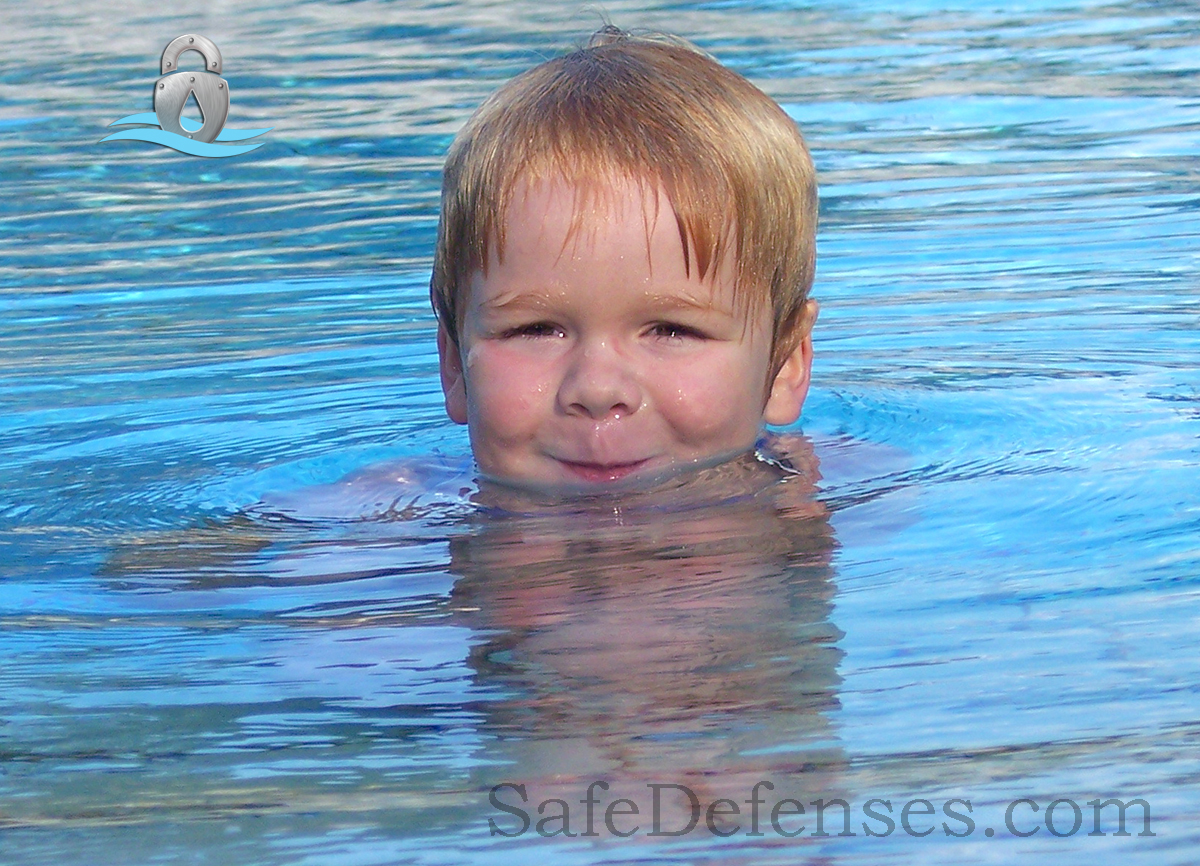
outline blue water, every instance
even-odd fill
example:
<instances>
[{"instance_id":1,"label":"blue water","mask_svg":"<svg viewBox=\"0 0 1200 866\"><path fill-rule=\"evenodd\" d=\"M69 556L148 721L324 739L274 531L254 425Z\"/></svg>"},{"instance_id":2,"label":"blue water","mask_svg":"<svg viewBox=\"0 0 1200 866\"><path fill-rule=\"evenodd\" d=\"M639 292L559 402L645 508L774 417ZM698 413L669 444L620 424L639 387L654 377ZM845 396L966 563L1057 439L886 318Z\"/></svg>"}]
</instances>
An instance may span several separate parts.
<instances>
[{"instance_id":1,"label":"blue water","mask_svg":"<svg viewBox=\"0 0 1200 866\"><path fill-rule=\"evenodd\" d=\"M1018 3L620 3L602 10L619 26L666 29L691 38L778 98L806 132L822 182L814 387L801 422L824 476L815 495L830 515L781 517L753 496L714 509L506 515L475 512L458 496L467 438L442 413L427 295L441 155L470 110L507 77L582 40L601 20L594 10L518 3L295 3L177 14L157 4L5 4L0 32L0 735L0 862L10 864L704 863L1195 863L1200 852L1200 193L1200 11L1191 3ZM520 823L487 802L496 783L525 784L532 803L563 798L580 833L588 784L599 779L649 811L650 784L690 786L702 800L749 800L755 781L772 781L760 836L698 829L680 837L501 838ZM101 142L112 119L149 107L161 48L183 31L209 35L224 54L232 129L273 128L253 154L200 160L143 142ZM346 520L371 511L377 490L335 486L346 473L417 462L425 486L382 519ZM807 829L794 839L772 832L767 811L785 795L808 805ZM1121 838L1111 808L1097 837L1089 799L1146 800L1152 837L1134 805ZM812 802L844 798L853 811L849 838L834 807L817 836ZM252 508L263 500L306 504L303 521ZM892 801L893 833L882 824L863 811L872 798ZM975 831L949 815L944 803L969 799Z\"/></svg>"}]
</instances>

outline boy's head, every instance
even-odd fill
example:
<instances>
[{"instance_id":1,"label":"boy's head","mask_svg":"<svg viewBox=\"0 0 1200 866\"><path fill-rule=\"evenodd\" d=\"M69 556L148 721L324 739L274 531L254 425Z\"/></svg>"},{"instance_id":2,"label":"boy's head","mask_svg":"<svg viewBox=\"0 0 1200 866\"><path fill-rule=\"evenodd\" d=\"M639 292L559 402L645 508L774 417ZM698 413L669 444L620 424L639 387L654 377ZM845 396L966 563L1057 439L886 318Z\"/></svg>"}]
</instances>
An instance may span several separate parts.
<instances>
[{"instance_id":1,"label":"boy's head","mask_svg":"<svg viewBox=\"0 0 1200 866\"><path fill-rule=\"evenodd\" d=\"M779 106L740 76L683 42L633 37L605 27L584 50L544 63L509 82L481 106L455 140L447 159L431 295L438 314L443 387L450 417L467 425L481 470L506 481L558 484L599 482L661 473L679 465L718 460L751 447L763 423L786 424L795 421L807 390L815 303L807 299L814 271L817 200L813 166L797 128Z\"/></svg>"}]
</instances>

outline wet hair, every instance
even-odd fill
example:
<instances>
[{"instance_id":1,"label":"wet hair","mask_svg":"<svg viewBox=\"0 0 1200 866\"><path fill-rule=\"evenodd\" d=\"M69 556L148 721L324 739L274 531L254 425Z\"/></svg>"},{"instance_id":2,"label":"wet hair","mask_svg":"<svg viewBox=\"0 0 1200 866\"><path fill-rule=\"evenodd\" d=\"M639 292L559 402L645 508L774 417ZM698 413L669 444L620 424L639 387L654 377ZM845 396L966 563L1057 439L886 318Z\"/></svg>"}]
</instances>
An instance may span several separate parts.
<instances>
[{"instance_id":1,"label":"wet hair","mask_svg":"<svg viewBox=\"0 0 1200 866\"><path fill-rule=\"evenodd\" d=\"M773 356L775 370L794 347L793 335L814 277L817 194L814 167L798 128L779 105L742 77L685 41L663 36L633 36L608 25L593 35L586 47L538 65L508 82L481 105L453 141L445 164L431 297L439 319L456 345L471 279L488 265L489 253L502 260L505 241L505 215L520 184L560 179L586 197L602 198L613 178L627 178L649 192L661 187L672 206L683 246L687 274L713 275L726 256L734 256L737 299L748 307L770 301L774 317Z\"/></svg>"}]
</instances>

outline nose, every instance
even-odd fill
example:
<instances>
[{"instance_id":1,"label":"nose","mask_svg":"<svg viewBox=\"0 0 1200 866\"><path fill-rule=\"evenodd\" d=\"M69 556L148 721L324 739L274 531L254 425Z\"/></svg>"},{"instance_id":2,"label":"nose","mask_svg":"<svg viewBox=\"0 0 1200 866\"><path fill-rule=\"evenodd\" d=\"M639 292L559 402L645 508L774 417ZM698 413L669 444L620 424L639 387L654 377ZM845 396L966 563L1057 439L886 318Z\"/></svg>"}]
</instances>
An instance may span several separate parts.
<instances>
[{"instance_id":1,"label":"nose","mask_svg":"<svg viewBox=\"0 0 1200 866\"><path fill-rule=\"evenodd\" d=\"M581 416L597 420L631 415L641 407L643 400L642 390L632 371L610 344L602 342L579 346L559 387L558 402L565 414Z\"/></svg>"}]
</instances>

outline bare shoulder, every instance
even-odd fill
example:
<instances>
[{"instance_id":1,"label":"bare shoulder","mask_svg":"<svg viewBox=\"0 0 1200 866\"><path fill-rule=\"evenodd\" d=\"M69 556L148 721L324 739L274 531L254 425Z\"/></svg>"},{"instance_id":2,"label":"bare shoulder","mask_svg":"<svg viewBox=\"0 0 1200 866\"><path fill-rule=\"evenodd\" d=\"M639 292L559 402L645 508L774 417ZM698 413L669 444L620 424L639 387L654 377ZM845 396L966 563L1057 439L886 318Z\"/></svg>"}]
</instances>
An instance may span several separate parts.
<instances>
[{"instance_id":1,"label":"bare shoulder","mask_svg":"<svg viewBox=\"0 0 1200 866\"><path fill-rule=\"evenodd\" d=\"M797 433L769 433L757 443L756 453L759 459L774 466L784 473L779 483L773 486L773 497L779 512L794 518L811 518L828 519L828 510L818 497L818 482L820 478L819 463L811 438Z\"/></svg>"},{"instance_id":2,"label":"bare shoulder","mask_svg":"<svg viewBox=\"0 0 1200 866\"><path fill-rule=\"evenodd\" d=\"M418 518L439 507L468 505L475 490L473 464L468 460L432 456L428 458L405 458L373 464L349 474L336 482L265 494L249 511L253 514L270 518L303 521L333 521Z\"/></svg>"}]
</instances>

